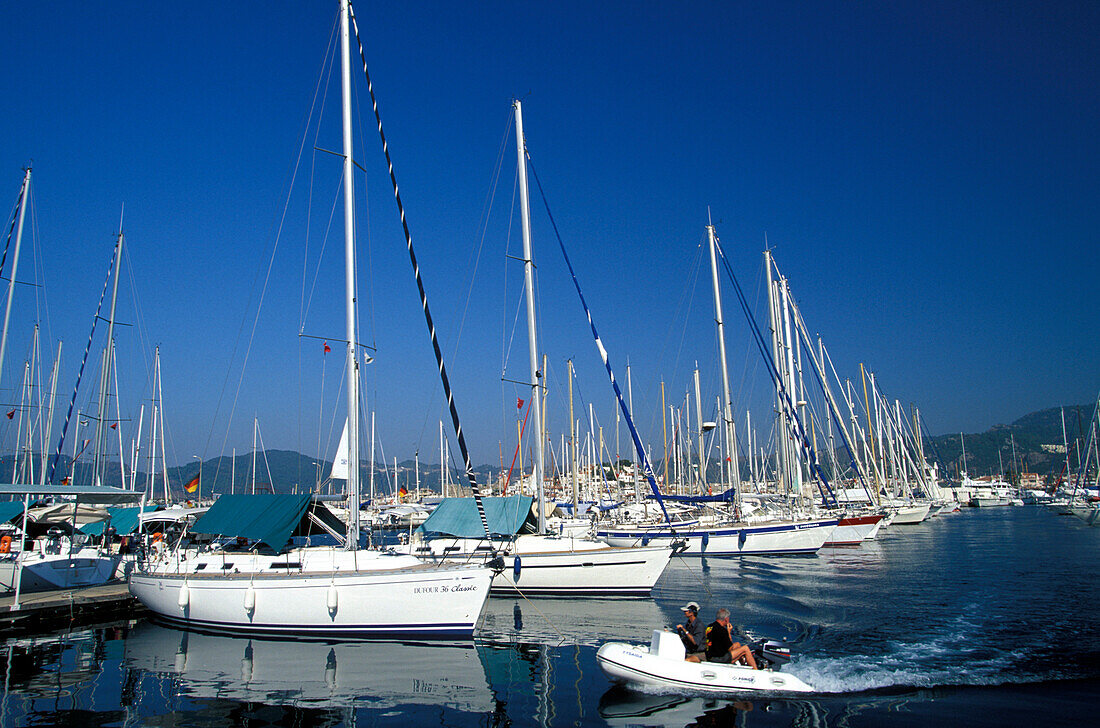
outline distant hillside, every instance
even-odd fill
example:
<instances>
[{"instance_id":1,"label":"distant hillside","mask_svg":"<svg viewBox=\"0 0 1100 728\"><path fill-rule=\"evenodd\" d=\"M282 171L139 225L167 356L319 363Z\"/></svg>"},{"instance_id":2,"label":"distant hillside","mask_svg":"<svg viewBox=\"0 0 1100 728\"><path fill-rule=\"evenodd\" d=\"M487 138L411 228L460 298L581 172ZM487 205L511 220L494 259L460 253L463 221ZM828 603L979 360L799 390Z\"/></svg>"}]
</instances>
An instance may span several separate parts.
<instances>
[{"instance_id":1,"label":"distant hillside","mask_svg":"<svg viewBox=\"0 0 1100 728\"><path fill-rule=\"evenodd\" d=\"M994 426L984 433L964 433L967 469L973 477L1000 472L999 452L1006 476L1013 472L1013 443L1020 471L1056 476L1063 469L1065 458L1062 448L1061 408L1053 407L1024 415L1011 424ZM253 475L253 454L214 458L201 463L201 494L252 491L282 493L314 491L339 492L344 482L339 480L334 488L327 478L333 464L326 460L317 460L293 451L269 450L255 454L255 475ZM940 459L953 477L963 468L959 433L931 436L931 447L925 452L930 460ZM1094 405L1089 403L1064 407L1073 468L1077 467L1075 442L1079 438L1083 450ZM200 463L196 460L185 465L168 468L168 477L174 498L186 496L183 485L200 473ZM395 491L395 476L392 464L387 468L377 465L374 475L375 492L384 495ZM413 490L417 482L415 461L411 459L397 463L396 486ZM419 480L421 488L439 492L440 465L420 463ZM497 478L500 468L489 464L474 468L478 483L486 484ZM91 467L78 462L73 480L79 484L91 483ZM107 470L107 485L121 486L121 471L116 460ZM71 461L63 455L58 462L55 483L71 471ZM369 467L363 465L360 469L363 494L367 497L371 481ZM0 472L13 473L12 455L0 457ZM148 487L149 475L140 471L135 478L136 488ZM41 455L34 459L33 480L40 480ZM163 481L159 473L155 482L156 495L163 493ZM460 479L461 474L452 469L450 483ZM712 464L710 478L717 479L717 464ZM664 465L656 461L653 468L659 473Z\"/></svg>"},{"instance_id":2,"label":"distant hillside","mask_svg":"<svg viewBox=\"0 0 1100 728\"><path fill-rule=\"evenodd\" d=\"M1061 412L1063 408L1055 407L1026 414L1009 425L997 424L984 433L964 433L967 470L974 476L1000 472L1002 461L1005 474L1013 472L1013 444L1015 445L1016 461L1021 471L1043 475L1058 474L1064 468L1065 456L1062 447L1063 442ZM1075 440L1081 438L1080 447L1084 448L1094 403L1064 406L1067 439L1071 452L1071 467L1077 468ZM962 450L959 433L932 436L935 451L953 474L962 468ZM933 453L925 452L931 458Z\"/></svg>"},{"instance_id":3,"label":"distant hillside","mask_svg":"<svg viewBox=\"0 0 1100 728\"><path fill-rule=\"evenodd\" d=\"M319 483L321 492L342 492L344 481L338 481L334 490L328 479L332 466L331 461L314 459L293 451L268 450L255 455L255 475L253 475L253 454L213 458L201 464L201 494L204 498L212 493L270 492L283 493L315 491ZM186 465L167 468L170 489L175 498L185 497L184 485L200 474L200 463L196 460ZM71 472L74 484L89 484L92 480L92 467L83 461L72 470L71 459L63 457L59 460L54 480L59 481ZM420 488L438 491L440 482L440 466L421 463L419 471ZM379 464L375 471L375 493L389 494L395 491L393 465L384 470ZM396 483L412 491L417 483L414 460L407 460L397 465ZM120 487L123 479L117 459L108 466L105 485ZM484 465L474 468L478 483L487 483L498 474L499 468ZM364 464L359 470L365 498L370 488L370 467ZM137 489L148 488L150 481L149 473L139 471L133 481ZM0 457L0 472L13 473L12 455ZM154 482L155 496L163 495L163 478L159 471ZM41 455L34 457L35 471L30 477L39 482ZM458 476L453 470L448 481L453 483Z\"/></svg>"}]
</instances>

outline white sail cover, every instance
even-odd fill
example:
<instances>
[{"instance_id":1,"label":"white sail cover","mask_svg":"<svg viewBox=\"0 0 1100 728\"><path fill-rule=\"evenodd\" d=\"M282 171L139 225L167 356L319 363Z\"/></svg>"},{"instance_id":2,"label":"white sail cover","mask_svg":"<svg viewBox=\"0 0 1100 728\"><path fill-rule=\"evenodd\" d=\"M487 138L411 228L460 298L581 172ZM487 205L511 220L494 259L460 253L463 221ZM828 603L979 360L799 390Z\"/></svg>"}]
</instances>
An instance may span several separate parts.
<instances>
[{"instance_id":1,"label":"white sail cover","mask_svg":"<svg viewBox=\"0 0 1100 728\"><path fill-rule=\"evenodd\" d=\"M348 424L346 419L339 444L334 457L332 469L330 473L330 479L341 479L346 480L348 477L349 458L348 445Z\"/></svg>"}]
</instances>

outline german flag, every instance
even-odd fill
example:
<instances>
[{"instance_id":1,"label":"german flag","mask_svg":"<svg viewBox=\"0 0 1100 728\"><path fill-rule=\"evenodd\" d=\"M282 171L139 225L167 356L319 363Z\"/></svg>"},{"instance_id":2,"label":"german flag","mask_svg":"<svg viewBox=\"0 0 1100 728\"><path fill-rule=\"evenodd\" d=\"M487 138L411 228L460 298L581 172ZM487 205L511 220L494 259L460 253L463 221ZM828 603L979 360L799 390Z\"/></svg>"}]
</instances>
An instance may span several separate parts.
<instances>
[{"instance_id":1,"label":"german flag","mask_svg":"<svg viewBox=\"0 0 1100 728\"><path fill-rule=\"evenodd\" d=\"M199 486L200 477L201 476L197 475L184 485L185 492L192 493L196 492Z\"/></svg>"}]
</instances>

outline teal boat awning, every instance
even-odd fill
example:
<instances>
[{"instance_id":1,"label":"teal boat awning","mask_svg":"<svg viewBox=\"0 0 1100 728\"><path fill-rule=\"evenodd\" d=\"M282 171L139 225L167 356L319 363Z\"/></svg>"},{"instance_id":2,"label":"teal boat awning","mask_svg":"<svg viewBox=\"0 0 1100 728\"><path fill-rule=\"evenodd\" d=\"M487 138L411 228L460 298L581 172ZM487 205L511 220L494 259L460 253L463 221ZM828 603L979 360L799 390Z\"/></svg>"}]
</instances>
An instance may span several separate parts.
<instances>
[{"instance_id":1,"label":"teal boat awning","mask_svg":"<svg viewBox=\"0 0 1100 728\"><path fill-rule=\"evenodd\" d=\"M196 533L233 537L244 537L265 543L276 550L282 550L307 512L312 497L308 494L300 495L278 494L244 494L240 495L221 495L205 514L197 519L190 530Z\"/></svg>"},{"instance_id":2,"label":"teal boat awning","mask_svg":"<svg viewBox=\"0 0 1100 728\"><path fill-rule=\"evenodd\" d=\"M24 505L22 501L9 501L5 502L0 502L0 523L5 523L10 521L16 517L22 515L24 509Z\"/></svg>"},{"instance_id":3,"label":"teal boat awning","mask_svg":"<svg viewBox=\"0 0 1100 728\"><path fill-rule=\"evenodd\" d=\"M121 536L133 533L138 525L138 517L141 507L129 507L125 508L108 508L110 527L114 529L117 535ZM105 527L108 523L106 520L81 526L79 530L85 534L98 536L102 534Z\"/></svg>"},{"instance_id":4,"label":"teal boat awning","mask_svg":"<svg viewBox=\"0 0 1100 728\"><path fill-rule=\"evenodd\" d=\"M444 498L420 527L423 532L463 538L483 538L485 533L474 498ZM487 497L482 499L490 534L494 536L514 536L520 529L530 514L533 501L533 497L516 495L507 497Z\"/></svg>"}]
</instances>

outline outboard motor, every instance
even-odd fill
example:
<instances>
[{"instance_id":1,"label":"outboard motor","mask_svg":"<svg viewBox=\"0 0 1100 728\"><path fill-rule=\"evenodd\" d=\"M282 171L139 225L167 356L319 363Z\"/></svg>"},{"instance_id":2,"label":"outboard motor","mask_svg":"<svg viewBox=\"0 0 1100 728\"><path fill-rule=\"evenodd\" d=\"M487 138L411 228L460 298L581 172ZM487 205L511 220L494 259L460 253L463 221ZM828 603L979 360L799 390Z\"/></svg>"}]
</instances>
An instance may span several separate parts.
<instances>
[{"instance_id":1,"label":"outboard motor","mask_svg":"<svg viewBox=\"0 0 1100 728\"><path fill-rule=\"evenodd\" d=\"M777 667L790 661L791 657L790 649L785 643L766 639L751 643L750 647L758 665L762 669L770 667Z\"/></svg>"}]
</instances>

